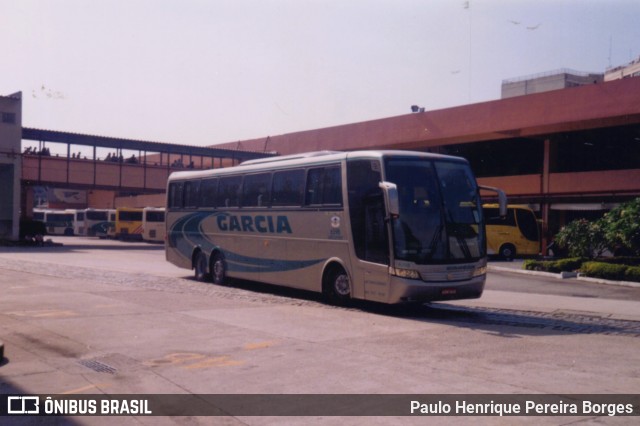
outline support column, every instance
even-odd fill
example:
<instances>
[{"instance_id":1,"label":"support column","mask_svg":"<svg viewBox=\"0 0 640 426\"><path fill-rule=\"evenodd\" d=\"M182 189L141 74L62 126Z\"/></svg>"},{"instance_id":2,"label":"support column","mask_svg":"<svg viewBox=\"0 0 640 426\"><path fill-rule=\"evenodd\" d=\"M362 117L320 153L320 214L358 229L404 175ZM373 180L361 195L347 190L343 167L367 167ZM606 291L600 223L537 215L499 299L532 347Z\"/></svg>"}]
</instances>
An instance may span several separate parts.
<instances>
[{"instance_id":1,"label":"support column","mask_svg":"<svg viewBox=\"0 0 640 426\"><path fill-rule=\"evenodd\" d=\"M541 232L541 252L543 256L548 256L547 246L549 245L551 237L549 234L549 208L550 210L549 186L551 153L551 141L549 137L544 140L543 169L541 179L541 186L540 190L541 196L541 217L542 221Z\"/></svg>"}]
</instances>

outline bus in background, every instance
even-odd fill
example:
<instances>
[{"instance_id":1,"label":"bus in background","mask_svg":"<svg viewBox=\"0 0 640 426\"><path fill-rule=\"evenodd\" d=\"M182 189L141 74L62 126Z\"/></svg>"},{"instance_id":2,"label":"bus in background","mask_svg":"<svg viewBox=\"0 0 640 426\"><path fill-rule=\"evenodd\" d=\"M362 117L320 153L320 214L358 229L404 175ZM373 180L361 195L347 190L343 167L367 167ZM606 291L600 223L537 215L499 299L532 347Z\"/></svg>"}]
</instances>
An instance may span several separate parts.
<instances>
[{"instance_id":1,"label":"bus in background","mask_svg":"<svg viewBox=\"0 0 640 426\"><path fill-rule=\"evenodd\" d=\"M106 238L116 238L116 221L117 213L115 209L110 209L109 208L108 213L109 220L107 225L108 229L107 231Z\"/></svg>"},{"instance_id":2,"label":"bus in background","mask_svg":"<svg viewBox=\"0 0 640 426\"><path fill-rule=\"evenodd\" d=\"M488 255L497 255L505 259L511 260L517 256L523 256L538 255L541 251L541 244L539 223L533 210L525 205L507 205L507 215L504 217L500 217L498 204L484 204L483 209L486 223Z\"/></svg>"},{"instance_id":3,"label":"bus in background","mask_svg":"<svg viewBox=\"0 0 640 426\"><path fill-rule=\"evenodd\" d=\"M115 237L122 240L142 240L142 236L143 228L142 224L143 210L142 208L116 208Z\"/></svg>"},{"instance_id":4,"label":"bus in background","mask_svg":"<svg viewBox=\"0 0 640 426\"><path fill-rule=\"evenodd\" d=\"M89 208L84 210L85 216L85 228L87 236L97 236L99 237L107 235L109 220L109 210L105 209L97 209Z\"/></svg>"},{"instance_id":5,"label":"bus in background","mask_svg":"<svg viewBox=\"0 0 640 426\"><path fill-rule=\"evenodd\" d=\"M86 235L85 220L85 216L84 209L80 210L74 209L66 209L65 212L73 214L73 224L74 234L79 236Z\"/></svg>"},{"instance_id":6,"label":"bus in background","mask_svg":"<svg viewBox=\"0 0 640 426\"><path fill-rule=\"evenodd\" d=\"M462 158L407 151L359 151L344 153L327 151L243 162L240 166L212 170L174 172L169 177L167 191L167 224L166 259L177 266L195 270L196 279L222 284L227 277L245 279L321 292L329 303L343 304L354 298L387 303L396 303L478 298L484 290L487 262L485 232L479 189L468 162ZM507 197L497 188L481 187L497 193L505 214Z\"/></svg>"},{"instance_id":7,"label":"bus in background","mask_svg":"<svg viewBox=\"0 0 640 426\"><path fill-rule=\"evenodd\" d=\"M36 221L44 222L46 209L38 209L34 208L33 211L32 218L35 222Z\"/></svg>"},{"instance_id":8,"label":"bus in background","mask_svg":"<svg viewBox=\"0 0 640 426\"><path fill-rule=\"evenodd\" d=\"M165 222L165 208L145 207L143 210L143 240L151 242L164 242L166 233Z\"/></svg>"},{"instance_id":9,"label":"bus in background","mask_svg":"<svg viewBox=\"0 0 640 426\"><path fill-rule=\"evenodd\" d=\"M48 235L57 235L74 236L74 214L63 210L48 210L44 212L44 221Z\"/></svg>"}]
</instances>

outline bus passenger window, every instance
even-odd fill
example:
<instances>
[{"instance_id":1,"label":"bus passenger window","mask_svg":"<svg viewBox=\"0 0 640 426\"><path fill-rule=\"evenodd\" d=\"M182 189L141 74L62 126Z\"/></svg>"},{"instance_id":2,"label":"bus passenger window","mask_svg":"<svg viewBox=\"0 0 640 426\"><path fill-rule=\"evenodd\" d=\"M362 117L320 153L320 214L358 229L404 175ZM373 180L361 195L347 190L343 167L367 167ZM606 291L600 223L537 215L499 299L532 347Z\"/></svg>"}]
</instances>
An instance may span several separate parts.
<instances>
[{"instance_id":1,"label":"bus passenger window","mask_svg":"<svg viewBox=\"0 0 640 426\"><path fill-rule=\"evenodd\" d=\"M183 195L183 185L180 181L176 183L171 183L169 187L169 208L182 208L183 206L182 193Z\"/></svg>"},{"instance_id":2,"label":"bus passenger window","mask_svg":"<svg viewBox=\"0 0 640 426\"><path fill-rule=\"evenodd\" d=\"M271 173L264 173L262 174L248 175L244 177L243 188L243 196L242 203L243 207L268 207L270 202Z\"/></svg>"},{"instance_id":3,"label":"bus passenger window","mask_svg":"<svg viewBox=\"0 0 640 426\"><path fill-rule=\"evenodd\" d=\"M306 194L305 205L338 205L342 204L342 191L340 171L339 166L310 169L307 177Z\"/></svg>"},{"instance_id":4,"label":"bus passenger window","mask_svg":"<svg viewBox=\"0 0 640 426\"><path fill-rule=\"evenodd\" d=\"M197 208L199 205L199 197L200 181L189 181L184 183L184 193L183 197L184 201L184 207Z\"/></svg>"},{"instance_id":5,"label":"bus passenger window","mask_svg":"<svg viewBox=\"0 0 640 426\"><path fill-rule=\"evenodd\" d=\"M275 206L300 206L302 203L304 192L304 170L300 169L276 172L274 173L273 182L272 205Z\"/></svg>"},{"instance_id":6,"label":"bus passenger window","mask_svg":"<svg viewBox=\"0 0 640 426\"><path fill-rule=\"evenodd\" d=\"M215 201L218 179L206 179L201 182L200 188L200 197L201 195L200 206L203 207L215 207Z\"/></svg>"},{"instance_id":7,"label":"bus passenger window","mask_svg":"<svg viewBox=\"0 0 640 426\"><path fill-rule=\"evenodd\" d=\"M242 176L234 176L230 177L224 177L220 178L216 198L216 206L221 207L239 207L240 188L242 180Z\"/></svg>"},{"instance_id":8,"label":"bus passenger window","mask_svg":"<svg viewBox=\"0 0 640 426\"><path fill-rule=\"evenodd\" d=\"M342 192L340 168L338 167L330 167L325 170L323 186L323 204L327 204L338 205L342 204Z\"/></svg>"}]
</instances>

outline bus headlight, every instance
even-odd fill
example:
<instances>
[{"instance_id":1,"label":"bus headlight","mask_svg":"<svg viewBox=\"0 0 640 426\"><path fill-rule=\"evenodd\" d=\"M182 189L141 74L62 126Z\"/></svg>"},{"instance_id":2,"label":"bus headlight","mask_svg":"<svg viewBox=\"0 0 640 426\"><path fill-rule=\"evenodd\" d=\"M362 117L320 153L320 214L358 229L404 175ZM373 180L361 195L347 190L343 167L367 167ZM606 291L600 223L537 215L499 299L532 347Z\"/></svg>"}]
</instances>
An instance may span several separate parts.
<instances>
[{"instance_id":1,"label":"bus headlight","mask_svg":"<svg viewBox=\"0 0 640 426\"><path fill-rule=\"evenodd\" d=\"M392 275L397 276L403 278L411 279L415 279L416 280L421 279L420 273L416 270L390 267L388 272Z\"/></svg>"},{"instance_id":2,"label":"bus headlight","mask_svg":"<svg viewBox=\"0 0 640 426\"><path fill-rule=\"evenodd\" d=\"M483 267L478 267L473 270L473 277L476 277L486 275L487 271L487 267L485 266L481 266Z\"/></svg>"}]
</instances>

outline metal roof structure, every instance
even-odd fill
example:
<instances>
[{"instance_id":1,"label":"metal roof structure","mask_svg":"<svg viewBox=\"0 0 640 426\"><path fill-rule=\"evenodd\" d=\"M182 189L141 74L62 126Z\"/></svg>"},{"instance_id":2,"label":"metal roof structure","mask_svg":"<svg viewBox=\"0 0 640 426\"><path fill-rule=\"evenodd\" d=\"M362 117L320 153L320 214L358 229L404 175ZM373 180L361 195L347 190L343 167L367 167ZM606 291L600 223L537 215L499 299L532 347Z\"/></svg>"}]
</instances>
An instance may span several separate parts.
<instances>
[{"instance_id":1,"label":"metal roof structure","mask_svg":"<svg viewBox=\"0 0 640 426\"><path fill-rule=\"evenodd\" d=\"M243 161L275 156L278 154L272 151L268 152L248 151L209 147L204 147L157 142L100 136L22 127L22 138L29 140L97 147L131 150L153 153L162 153L180 155L189 155L205 157L226 158Z\"/></svg>"}]
</instances>

